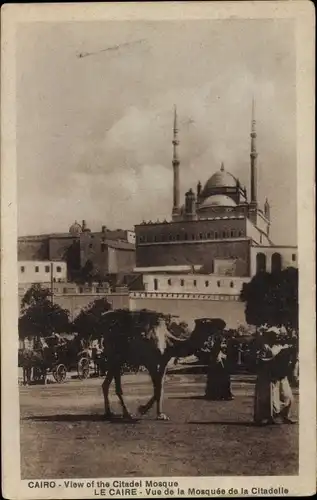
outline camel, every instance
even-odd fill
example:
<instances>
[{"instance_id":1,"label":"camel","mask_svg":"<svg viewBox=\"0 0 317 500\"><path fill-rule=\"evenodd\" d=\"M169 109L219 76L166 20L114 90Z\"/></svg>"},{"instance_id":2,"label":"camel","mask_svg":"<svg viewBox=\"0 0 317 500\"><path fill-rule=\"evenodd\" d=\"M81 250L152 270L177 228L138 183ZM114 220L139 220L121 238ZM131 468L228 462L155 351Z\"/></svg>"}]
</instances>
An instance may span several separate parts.
<instances>
[{"instance_id":1,"label":"camel","mask_svg":"<svg viewBox=\"0 0 317 500\"><path fill-rule=\"evenodd\" d=\"M124 401L121 382L122 367L127 363L131 366L144 366L148 371L152 381L154 391L152 396L146 404L139 406L138 410L141 415L146 414L156 402L156 419L165 421L170 419L162 412L164 380L168 363L173 358L185 357L196 353L209 335L225 327L225 323L219 319L210 320L206 329L206 324L196 320L194 329L191 333L186 329L184 324L177 324L172 322L170 317L154 311L144 310L132 311L124 310L108 311L103 314L103 323L104 333L103 337L104 355L107 359L107 367L106 376L102 385L105 409L105 419L111 420L114 416L110 409L109 396L109 389L112 381L115 380L115 391L121 405L123 418L131 419L132 417Z\"/></svg>"}]
</instances>

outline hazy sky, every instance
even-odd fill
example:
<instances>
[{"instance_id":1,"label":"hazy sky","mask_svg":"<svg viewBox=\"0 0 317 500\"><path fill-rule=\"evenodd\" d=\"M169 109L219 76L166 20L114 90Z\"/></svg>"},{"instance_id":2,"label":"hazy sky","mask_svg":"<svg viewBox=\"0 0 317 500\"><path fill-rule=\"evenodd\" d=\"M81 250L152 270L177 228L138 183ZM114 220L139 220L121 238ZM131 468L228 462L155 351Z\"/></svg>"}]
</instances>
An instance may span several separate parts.
<instances>
[{"instance_id":1,"label":"hazy sky","mask_svg":"<svg viewBox=\"0 0 317 500\"><path fill-rule=\"evenodd\" d=\"M85 219L92 230L98 230L104 224L111 228L129 228L143 220L169 218L172 206L172 136L173 104L178 105L182 195L200 179L203 184L220 166L221 161L249 189L249 170L251 102L255 95L258 139L258 190L260 204L269 197L273 222L271 234L274 242L281 244L296 244L296 113L294 35L292 21L282 20L211 21L117 22L30 23L19 27L17 39L17 138L19 217L19 235L67 231L72 221ZM138 43L80 58L79 53L97 52L108 47L134 41Z\"/></svg>"}]
</instances>

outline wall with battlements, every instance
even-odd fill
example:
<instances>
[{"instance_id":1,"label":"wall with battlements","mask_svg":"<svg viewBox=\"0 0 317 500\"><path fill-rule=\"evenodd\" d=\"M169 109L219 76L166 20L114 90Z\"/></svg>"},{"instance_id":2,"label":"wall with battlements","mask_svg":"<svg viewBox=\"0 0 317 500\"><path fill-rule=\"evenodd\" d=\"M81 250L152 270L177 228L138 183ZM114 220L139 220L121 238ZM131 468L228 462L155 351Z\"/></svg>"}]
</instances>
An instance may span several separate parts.
<instances>
[{"instance_id":1,"label":"wall with battlements","mask_svg":"<svg viewBox=\"0 0 317 500\"><path fill-rule=\"evenodd\" d=\"M201 294L213 294L234 296L238 296L242 288L243 284L249 282L250 278L246 277L246 278L235 277L192 274L163 275L155 274L143 274L144 290L147 292L182 293Z\"/></svg>"},{"instance_id":2,"label":"wall with battlements","mask_svg":"<svg viewBox=\"0 0 317 500\"><path fill-rule=\"evenodd\" d=\"M81 293L74 292L72 293L63 293L62 291L54 294L54 302L64 308L70 311L70 317L72 321L78 314L84 308L95 300L106 297L108 301L112 304L113 309L129 308L129 297L128 292L114 293L107 294L105 293L98 293L95 291L86 291L83 286ZM21 289L19 292L19 306L21 309L21 302L25 292Z\"/></svg>"},{"instance_id":3,"label":"wall with battlements","mask_svg":"<svg viewBox=\"0 0 317 500\"><path fill-rule=\"evenodd\" d=\"M193 221L183 221L156 223L148 223L135 226L137 247L151 243L180 241L178 242L195 241L205 241L222 239L227 238L238 238L246 236L246 218L242 215L236 216L218 217Z\"/></svg>"},{"instance_id":4,"label":"wall with battlements","mask_svg":"<svg viewBox=\"0 0 317 500\"><path fill-rule=\"evenodd\" d=\"M244 303L240 302L237 297L231 297L218 295L204 294L195 297L191 294L170 294L156 293L134 292L130 294L130 306L131 310L135 310L145 308L158 311L167 314L171 314L177 316L188 323L190 327L193 327L194 320L199 318L212 317L222 318L227 324L227 328L236 328L240 325L245 325Z\"/></svg>"}]
</instances>

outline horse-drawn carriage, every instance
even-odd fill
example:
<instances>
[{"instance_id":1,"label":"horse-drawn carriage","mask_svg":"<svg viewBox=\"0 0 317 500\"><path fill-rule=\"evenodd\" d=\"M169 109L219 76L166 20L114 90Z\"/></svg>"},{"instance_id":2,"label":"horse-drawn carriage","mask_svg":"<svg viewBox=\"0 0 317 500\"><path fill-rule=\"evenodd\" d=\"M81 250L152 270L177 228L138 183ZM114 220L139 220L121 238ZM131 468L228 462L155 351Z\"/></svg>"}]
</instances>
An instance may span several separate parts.
<instances>
[{"instance_id":1,"label":"horse-drawn carriage","mask_svg":"<svg viewBox=\"0 0 317 500\"><path fill-rule=\"evenodd\" d=\"M68 372L76 370L79 379L84 379L88 378L90 373L91 351L81 343L74 340L60 339L54 335L46 338L44 341L38 339L34 344L33 348L23 349L19 349L19 366L23 368L23 379L24 383L36 382L35 383L46 382L47 376L51 374L57 383L61 383L65 382Z\"/></svg>"}]
</instances>

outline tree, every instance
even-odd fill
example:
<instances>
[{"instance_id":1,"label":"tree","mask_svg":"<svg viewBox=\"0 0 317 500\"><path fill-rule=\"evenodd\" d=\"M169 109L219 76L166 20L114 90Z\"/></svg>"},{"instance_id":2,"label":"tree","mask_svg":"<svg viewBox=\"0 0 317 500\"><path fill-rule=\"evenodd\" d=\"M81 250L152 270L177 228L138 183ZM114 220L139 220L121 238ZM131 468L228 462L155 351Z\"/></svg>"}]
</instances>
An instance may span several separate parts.
<instances>
[{"instance_id":1,"label":"tree","mask_svg":"<svg viewBox=\"0 0 317 500\"><path fill-rule=\"evenodd\" d=\"M255 275L249 283L244 284L240 296L241 300L246 303L245 309L246 323L257 326L266 324L269 326L283 326L296 329L298 328L298 270L290 267L284 270L271 273L262 272Z\"/></svg>"},{"instance_id":2,"label":"tree","mask_svg":"<svg viewBox=\"0 0 317 500\"><path fill-rule=\"evenodd\" d=\"M72 281L72 280L77 279L76 278L80 272L80 239L78 238L79 239L74 239L74 240L71 245L67 248L63 256L63 259L66 260L67 264L68 279Z\"/></svg>"},{"instance_id":3,"label":"tree","mask_svg":"<svg viewBox=\"0 0 317 500\"><path fill-rule=\"evenodd\" d=\"M41 336L45 337L50 335L54 332L59 333L63 333L69 331L69 311L63 308L57 304L53 304L50 298L52 293L47 289L42 289L40 285L33 285L25 294L22 300L22 314L19 319L19 336L23 338L30 335Z\"/></svg>"},{"instance_id":4,"label":"tree","mask_svg":"<svg viewBox=\"0 0 317 500\"><path fill-rule=\"evenodd\" d=\"M77 317L74 320L72 326L73 330L83 337L91 336L93 338L97 338L104 333L103 328L104 321L103 320L103 314L108 311L112 310L112 305L108 302L106 298L100 298L102 299L97 299L81 310Z\"/></svg>"},{"instance_id":5,"label":"tree","mask_svg":"<svg viewBox=\"0 0 317 500\"><path fill-rule=\"evenodd\" d=\"M88 259L80 271L80 280L83 282L91 283L94 279L96 274L93 263L90 259Z\"/></svg>"},{"instance_id":6,"label":"tree","mask_svg":"<svg viewBox=\"0 0 317 500\"><path fill-rule=\"evenodd\" d=\"M42 288L40 284L33 284L25 293L22 299L21 304L21 308L23 312L27 307L28 307L49 299L52 295L50 290L46 288Z\"/></svg>"}]
</instances>

